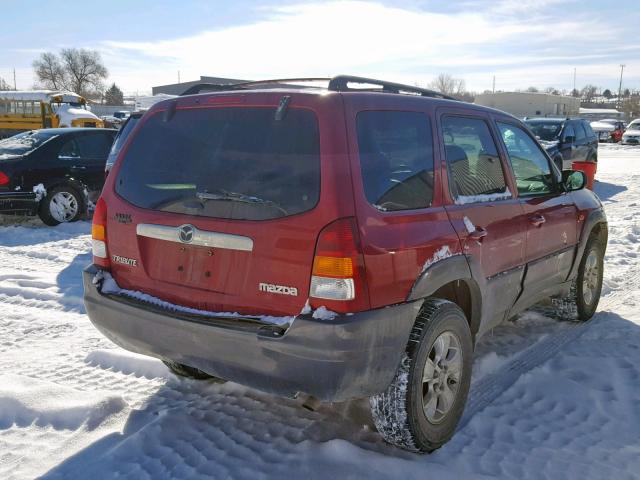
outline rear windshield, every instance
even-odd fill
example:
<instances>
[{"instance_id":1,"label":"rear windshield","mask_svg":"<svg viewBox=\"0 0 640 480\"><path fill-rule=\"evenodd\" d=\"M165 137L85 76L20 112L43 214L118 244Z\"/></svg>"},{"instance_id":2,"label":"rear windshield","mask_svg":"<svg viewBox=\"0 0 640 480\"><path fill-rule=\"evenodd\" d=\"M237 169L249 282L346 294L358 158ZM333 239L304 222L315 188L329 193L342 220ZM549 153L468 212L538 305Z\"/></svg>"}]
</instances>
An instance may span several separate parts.
<instances>
[{"instance_id":1,"label":"rear windshield","mask_svg":"<svg viewBox=\"0 0 640 480\"><path fill-rule=\"evenodd\" d=\"M558 122L531 121L527 121L526 123L536 137L541 140L546 141L550 141L557 140L560 133L562 127L562 123Z\"/></svg>"},{"instance_id":2,"label":"rear windshield","mask_svg":"<svg viewBox=\"0 0 640 480\"><path fill-rule=\"evenodd\" d=\"M0 141L0 156L24 155L34 150L50 139L57 135L44 131L28 131Z\"/></svg>"},{"instance_id":3,"label":"rear windshield","mask_svg":"<svg viewBox=\"0 0 640 480\"><path fill-rule=\"evenodd\" d=\"M259 220L278 218L308 211L318 203L320 187L319 133L315 114L307 110L290 108L282 119L276 120L276 108L210 108L202 109L177 110L167 122L163 113L152 115L134 137L123 159L116 183L116 192L137 207L176 213L230 219Z\"/></svg>"}]
</instances>

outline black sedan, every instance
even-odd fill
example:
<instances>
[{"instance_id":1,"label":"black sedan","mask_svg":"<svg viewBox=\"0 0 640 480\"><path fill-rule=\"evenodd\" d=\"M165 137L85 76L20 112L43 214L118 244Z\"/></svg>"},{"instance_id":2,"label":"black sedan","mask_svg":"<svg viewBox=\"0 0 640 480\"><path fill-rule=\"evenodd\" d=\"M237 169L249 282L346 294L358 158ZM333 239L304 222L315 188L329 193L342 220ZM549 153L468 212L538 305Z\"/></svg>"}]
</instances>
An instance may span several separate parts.
<instances>
[{"instance_id":1,"label":"black sedan","mask_svg":"<svg viewBox=\"0 0 640 480\"><path fill-rule=\"evenodd\" d=\"M83 128L60 128L28 131L0 141L0 214L15 214L38 215L47 226L78 220L86 211L90 201L94 201L99 195L104 182L104 170L107 157L117 131L109 129Z\"/></svg>"}]
</instances>

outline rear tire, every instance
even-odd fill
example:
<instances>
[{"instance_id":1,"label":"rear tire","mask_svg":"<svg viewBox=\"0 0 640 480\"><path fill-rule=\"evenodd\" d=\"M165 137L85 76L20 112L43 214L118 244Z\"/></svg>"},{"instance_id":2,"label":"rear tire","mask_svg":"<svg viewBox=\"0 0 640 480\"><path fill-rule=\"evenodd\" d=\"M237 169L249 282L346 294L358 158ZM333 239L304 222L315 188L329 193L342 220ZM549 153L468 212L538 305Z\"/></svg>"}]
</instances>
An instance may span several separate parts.
<instances>
[{"instance_id":1,"label":"rear tire","mask_svg":"<svg viewBox=\"0 0 640 480\"><path fill-rule=\"evenodd\" d=\"M178 376L188 378L199 380L213 380L217 383L224 383L227 381L208 374L194 367L192 367L176 362L169 360L162 360L164 364L168 367L171 372Z\"/></svg>"},{"instance_id":2,"label":"rear tire","mask_svg":"<svg viewBox=\"0 0 640 480\"><path fill-rule=\"evenodd\" d=\"M74 222L80 219L86 210L86 204L83 196L73 187L69 185L59 185L47 191L46 195L40 202L38 209L38 215L43 222L49 226L55 226L61 223Z\"/></svg>"},{"instance_id":3,"label":"rear tire","mask_svg":"<svg viewBox=\"0 0 640 480\"><path fill-rule=\"evenodd\" d=\"M445 300L429 299L425 303L415 323L410 338L394 379L385 391L370 398L370 405L374 422L378 431L387 442L407 450L419 452L430 452L440 447L451 438L462 415L468 394L471 375L473 348L472 336L465 315L457 305Z\"/></svg>"}]
</instances>

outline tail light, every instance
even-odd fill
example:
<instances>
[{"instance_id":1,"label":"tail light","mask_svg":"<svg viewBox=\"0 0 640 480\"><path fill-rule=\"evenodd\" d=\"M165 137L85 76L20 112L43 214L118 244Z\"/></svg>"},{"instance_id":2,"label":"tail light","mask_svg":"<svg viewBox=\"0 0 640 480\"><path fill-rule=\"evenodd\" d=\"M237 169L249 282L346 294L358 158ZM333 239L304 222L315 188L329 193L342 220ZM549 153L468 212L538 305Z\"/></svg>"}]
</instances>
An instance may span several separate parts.
<instances>
[{"instance_id":1,"label":"tail light","mask_svg":"<svg viewBox=\"0 0 640 480\"><path fill-rule=\"evenodd\" d=\"M8 176L4 173L0 171L0 186L8 186L10 182L10 180Z\"/></svg>"},{"instance_id":2,"label":"tail light","mask_svg":"<svg viewBox=\"0 0 640 480\"><path fill-rule=\"evenodd\" d=\"M107 214L107 210L106 203L102 197L100 197L97 202L93 217L92 228L92 243L93 263L105 269L110 269L110 263L108 254L106 234Z\"/></svg>"},{"instance_id":3,"label":"tail light","mask_svg":"<svg viewBox=\"0 0 640 480\"><path fill-rule=\"evenodd\" d=\"M366 285L364 263L354 218L342 218L326 226L319 234L316 246L309 294L311 307L316 308L322 306L340 313L359 311L369 308L369 301Z\"/></svg>"}]
</instances>

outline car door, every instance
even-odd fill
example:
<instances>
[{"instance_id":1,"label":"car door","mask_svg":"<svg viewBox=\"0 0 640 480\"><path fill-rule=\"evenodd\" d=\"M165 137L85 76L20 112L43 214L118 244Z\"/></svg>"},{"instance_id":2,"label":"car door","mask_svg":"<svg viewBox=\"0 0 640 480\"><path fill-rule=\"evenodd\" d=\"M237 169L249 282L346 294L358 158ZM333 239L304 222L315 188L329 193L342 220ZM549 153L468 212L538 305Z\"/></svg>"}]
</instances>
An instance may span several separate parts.
<instances>
[{"instance_id":1,"label":"car door","mask_svg":"<svg viewBox=\"0 0 640 480\"><path fill-rule=\"evenodd\" d=\"M484 290L482 331L500 322L519 294L523 271L526 227L521 203L512 192L513 187L504 162L500 157L496 144L495 134L490 125L489 118L483 114L459 114L454 111L442 111L439 117L442 148L447 162L449 204L444 207L460 239L464 253L468 256L474 276Z\"/></svg>"},{"instance_id":2,"label":"car door","mask_svg":"<svg viewBox=\"0 0 640 480\"><path fill-rule=\"evenodd\" d=\"M89 192L96 192L101 190L104 180L104 170L108 153L110 149L114 134L110 131L106 130L97 130L95 131L83 132L69 139L62 147L58 157L58 159L67 163L69 172L73 177L81 181L87 188Z\"/></svg>"},{"instance_id":3,"label":"car door","mask_svg":"<svg viewBox=\"0 0 640 480\"><path fill-rule=\"evenodd\" d=\"M571 267L577 241L577 222L578 212L570 195L564 191L558 183L551 166L551 161L526 129L517 124L506 121L498 121L497 125L515 177L518 195L527 219L526 252L527 271L524 279L522 296L519 300L521 305L544 295L545 291L553 290L567 278Z\"/></svg>"}]
</instances>

